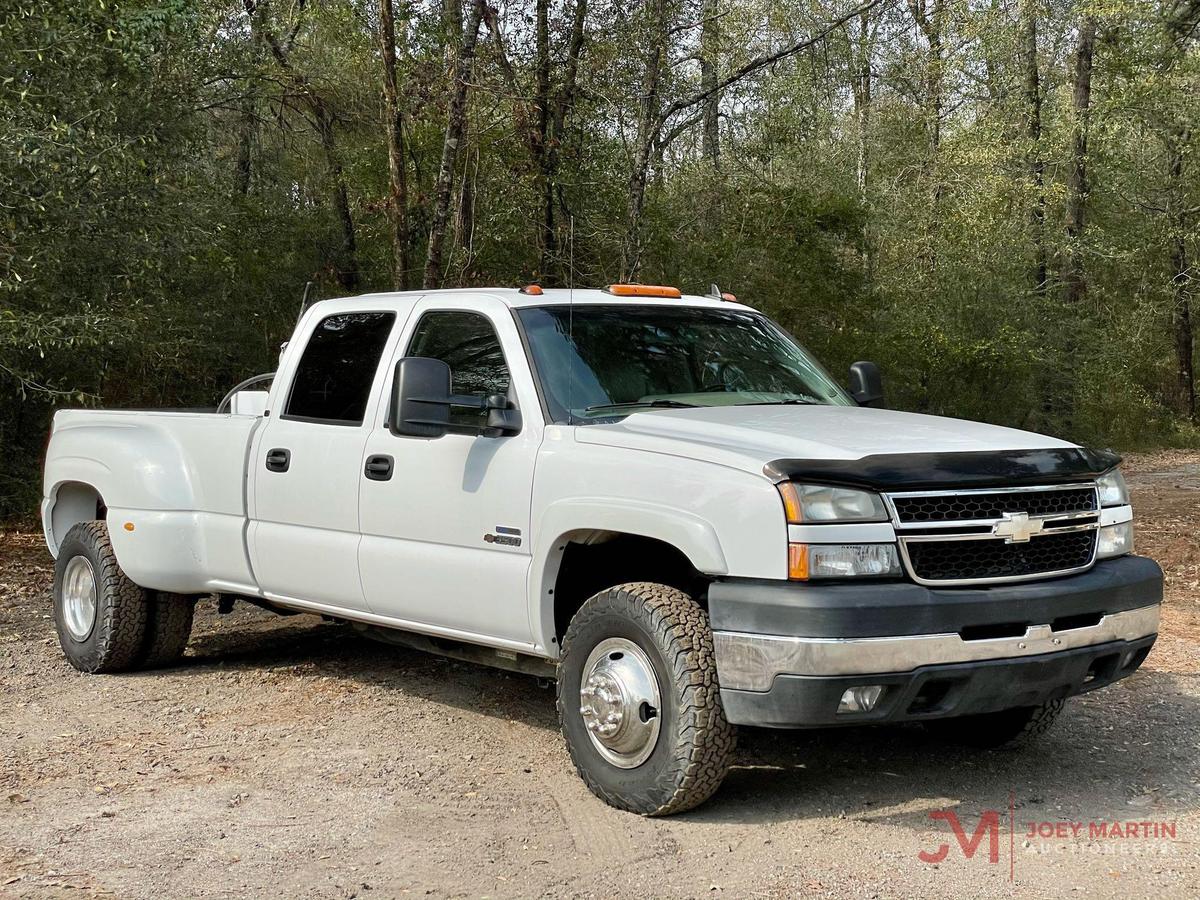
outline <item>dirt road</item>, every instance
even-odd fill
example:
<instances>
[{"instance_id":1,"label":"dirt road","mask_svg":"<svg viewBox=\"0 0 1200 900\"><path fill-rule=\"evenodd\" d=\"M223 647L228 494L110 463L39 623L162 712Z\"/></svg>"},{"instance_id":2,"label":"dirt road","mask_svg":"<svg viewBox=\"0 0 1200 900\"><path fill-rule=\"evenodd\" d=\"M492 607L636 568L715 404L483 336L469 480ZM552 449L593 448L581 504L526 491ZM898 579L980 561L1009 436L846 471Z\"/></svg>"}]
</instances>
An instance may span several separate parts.
<instances>
[{"instance_id":1,"label":"dirt road","mask_svg":"<svg viewBox=\"0 0 1200 900\"><path fill-rule=\"evenodd\" d=\"M557 731L552 692L537 681L380 645L306 615L281 619L248 607L219 618L212 604L202 604L185 666L155 673L113 677L81 677L61 659L50 619L50 561L37 535L10 533L0 539L0 895L46 897L283 896L325 898L416 896L525 897L948 897L1045 896L1196 897L1200 887L1200 454L1164 454L1130 460L1139 518L1139 550L1159 558L1170 578L1163 634L1146 664L1134 678L1075 701L1046 741L1020 754L979 753L939 745L915 727L789 733L743 730L736 768L715 800L691 814L665 820L642 819L602 806L574 775ZM969 839L988 810L997 813L997 863L989 862L989 832L967 860L946 821L929 818L943 808L955 810ZM1064 822L1066 837L1026 837L1030 821L1051 832ZM917 858L945 843L950 849L937 865ZM1108 837L1091 838L1091 823L1104 823Z\"/></svg>"}]
</instances>

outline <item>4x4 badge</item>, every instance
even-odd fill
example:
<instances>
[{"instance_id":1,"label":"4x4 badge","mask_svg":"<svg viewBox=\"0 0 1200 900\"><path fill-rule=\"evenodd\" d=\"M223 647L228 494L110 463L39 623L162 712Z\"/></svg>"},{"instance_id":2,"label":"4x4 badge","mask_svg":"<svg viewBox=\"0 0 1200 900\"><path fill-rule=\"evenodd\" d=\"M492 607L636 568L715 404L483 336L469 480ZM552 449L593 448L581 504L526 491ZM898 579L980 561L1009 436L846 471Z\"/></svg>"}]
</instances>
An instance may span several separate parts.
<instances>
[{"instance_id":1,"label":"4x4 badge","mask_svg":"<svg viewBox=\"0 0 1200 900\"><path fill-rule=\"evenodd\" d=\"M1040 534L1044 529L1044 521L1040 519L1031 519L1028 513L1024 512L1007 513L1003 514L1003 521L996 523L992 529L992 534L998 537L1004 537L1008 543L1028 542L1033 535Z\"/></svg>"}]
</instances>

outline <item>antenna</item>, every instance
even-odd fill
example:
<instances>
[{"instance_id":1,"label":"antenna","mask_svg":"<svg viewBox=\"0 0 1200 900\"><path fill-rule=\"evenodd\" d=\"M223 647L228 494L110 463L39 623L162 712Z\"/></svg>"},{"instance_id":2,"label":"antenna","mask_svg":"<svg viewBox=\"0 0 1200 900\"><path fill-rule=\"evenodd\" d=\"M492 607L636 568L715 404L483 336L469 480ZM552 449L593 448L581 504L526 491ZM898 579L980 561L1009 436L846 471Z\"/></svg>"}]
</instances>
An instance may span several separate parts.
<instances>
[{"instance_id":1,"label":"antenna","mask_svg":"<svg viewBox=\"0 0 1200 900\"><path fill-rule=\"evenodd\" d=\"M568 286L568 303L569 307L568 338L570 345L574 348L573 331L573 298L575 274L574 259L574 217L571 213L569 221L569 253ZM568 389L567 402L568 424L574 424L573 403L574 374L575 366L570 366L568 373Z\"/></svg>"},{"instance_id":2,"label":"antenna","mask_svg":"<svg viewBox=\"0 0 1200 900\"><path fill-rule=\"evenodd\" d=\"M311 304L311 296L316 285L312 280L306 282L302 297L302 301L298 317L301 318Z\"/></svg>"}]
</instances>

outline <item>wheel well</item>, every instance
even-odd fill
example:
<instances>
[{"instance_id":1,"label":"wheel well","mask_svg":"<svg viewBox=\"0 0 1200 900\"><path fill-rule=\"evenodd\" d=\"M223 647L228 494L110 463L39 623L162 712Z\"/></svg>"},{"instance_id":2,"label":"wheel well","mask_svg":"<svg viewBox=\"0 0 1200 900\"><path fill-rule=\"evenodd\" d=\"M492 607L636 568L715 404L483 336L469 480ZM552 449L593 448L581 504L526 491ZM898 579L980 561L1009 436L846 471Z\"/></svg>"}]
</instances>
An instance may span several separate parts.
<instances>
[{"instance_id":1,"label":"wheel well","mask_svg":"<svg viewBox=\"0 0 1200 900\"><path fill-rule=\"evenodd\" d=\"M555 635L560 643L572 616L588 598L607 588L631 582L651 582L663 584L683 590L703 605L707 605L707 587L711 579L698 571L685 554L669 543L644 536L613 532L587 532L566 543L554 586L554 613Z\"/></svg>"},{"instance_id":2,"label":"wheel well","mask_svg":"<svg viewBox=\"0 0 1200 900\"><path fill-rule=\"evenodd\" d=\"M68 482L60 485L57 489L51 515L50 526L55 547L60 546L68 531L75 525L81 522L105 519L106 509L103 499L98 491L90 485L78 482Z\"/></svg>"}]
</instances>

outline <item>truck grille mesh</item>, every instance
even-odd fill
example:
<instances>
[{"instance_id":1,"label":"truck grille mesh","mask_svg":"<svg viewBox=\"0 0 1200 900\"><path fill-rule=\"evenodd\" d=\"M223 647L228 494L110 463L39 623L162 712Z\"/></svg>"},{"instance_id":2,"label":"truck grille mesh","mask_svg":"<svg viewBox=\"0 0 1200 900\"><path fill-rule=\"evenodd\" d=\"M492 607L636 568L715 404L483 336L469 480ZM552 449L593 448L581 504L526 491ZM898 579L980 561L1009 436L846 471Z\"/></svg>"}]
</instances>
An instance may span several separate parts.
<instances>
[{"instance_id":1,"label":"truck grille mesh","mask_svg":"<svg viewBox=\"0 0 1200 900\"><path fill-rule=\"evenodd\" d=\"M1087 531L1040 535L1025 543L1006 543L999 539L927 541L908 541L906 547L913 574L920 579L930 581L959 581L996 578L1015 578L1080 569L1091 563L1095 547L1096 531Z\"/></svg>"},{"instance_id":2,"label":"truck grille mesh","mask_svg":"<svg viewBox=\"0 0 1200 900\"><path fill-rule=\"evenodd\" d=\"M899 522L903 524L999 519L1007 512L1023 511L1032 516L1047 516L1096 510L1096 491L1091 486L1058 490L991 492L955 495L899 496L892 498Z\"/></svg>"}]
</instances>

